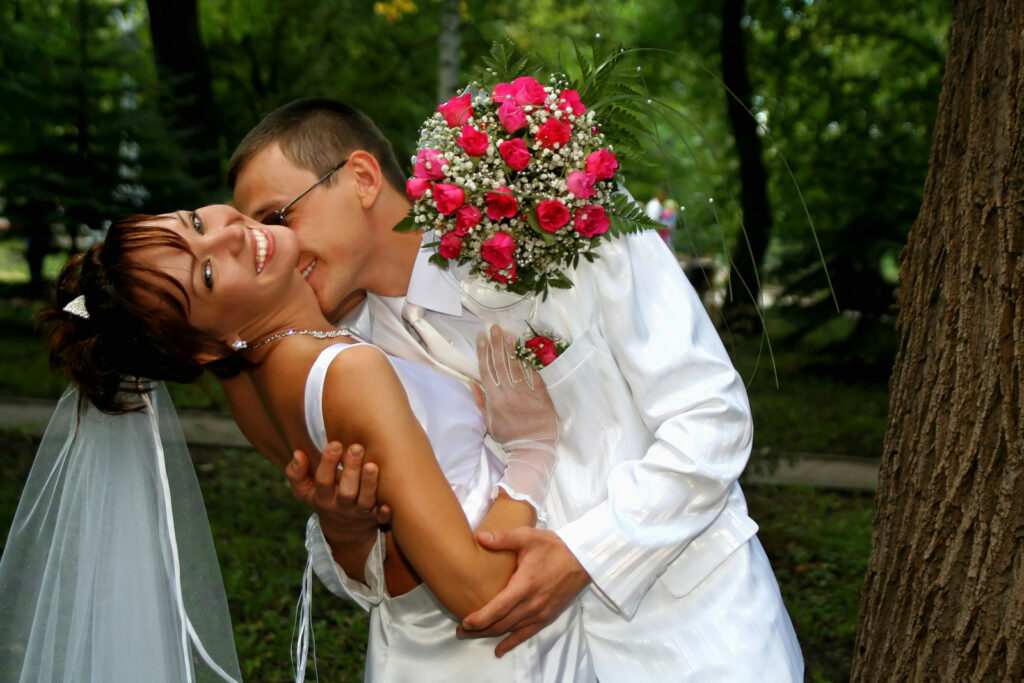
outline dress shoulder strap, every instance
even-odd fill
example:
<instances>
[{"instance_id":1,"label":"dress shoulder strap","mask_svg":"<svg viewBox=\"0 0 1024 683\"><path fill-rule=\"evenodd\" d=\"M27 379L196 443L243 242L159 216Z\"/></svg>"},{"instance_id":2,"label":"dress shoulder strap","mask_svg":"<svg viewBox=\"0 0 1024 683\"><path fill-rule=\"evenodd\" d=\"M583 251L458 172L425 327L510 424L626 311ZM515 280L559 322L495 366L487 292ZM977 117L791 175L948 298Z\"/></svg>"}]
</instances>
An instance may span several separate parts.
<instances>
[{"instance_id":1,"label":"dress shoulder strap","mask_svg":"<svg viewBox=\"0 0 1024 683\"><path fill-rule=\"evenodd\" d=\"M357 343L339 343L331 345L322 351L314 362L308 374L304 394L304 408L305 420L308 434L312 442L322 450L327 446L326 428L323 413L323 394L327 371L331 364L338 354L348 348L365 345L373 346L364 342Z\"/></svg>"}]
</instances>

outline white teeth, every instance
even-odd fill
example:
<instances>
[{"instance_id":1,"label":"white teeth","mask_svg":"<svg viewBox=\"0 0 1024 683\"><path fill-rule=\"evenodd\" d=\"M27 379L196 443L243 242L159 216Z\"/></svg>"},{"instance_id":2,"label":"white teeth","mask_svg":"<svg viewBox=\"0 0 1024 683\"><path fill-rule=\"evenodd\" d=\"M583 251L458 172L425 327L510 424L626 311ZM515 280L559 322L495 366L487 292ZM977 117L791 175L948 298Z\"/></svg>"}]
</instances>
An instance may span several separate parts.
<instances>
[{"instance_id":1,"label":"white teeth","mask_svg":"<svg viewBox=\"0 0 1024 683\"><path fill-rule=\"evenodd\" d=\"M269 243L265 234L259 230L252 230L256 246L256 272L257 274L261 273L266 261Z\"/></svg>"},{"instance_id":2,"label":"white teeth","mask_svg":"<svg viewBox=\"0 0 1024 683\"><path fill-rule=\"evenodd\" d=\"M308 278L315 266L318 260L314 258L307 267L302 270L301 275L303 279Z\"/></svg>"}]
</instances>

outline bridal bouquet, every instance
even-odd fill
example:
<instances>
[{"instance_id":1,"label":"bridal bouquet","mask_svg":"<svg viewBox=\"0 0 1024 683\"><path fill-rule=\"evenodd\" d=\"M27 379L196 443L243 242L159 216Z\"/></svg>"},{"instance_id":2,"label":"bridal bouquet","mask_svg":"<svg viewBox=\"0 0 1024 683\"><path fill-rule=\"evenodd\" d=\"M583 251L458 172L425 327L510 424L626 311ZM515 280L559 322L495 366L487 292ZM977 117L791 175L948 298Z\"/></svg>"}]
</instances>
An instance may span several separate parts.
<instances>
[{"instance_id":1,"label":"bridal bouquet","mask_svg":"<svg viewBox=\"0 0 1024 683\"><path fill-rule=\"evenodd\" d=\"M546 85L527 75L485 89L476 82L441 106L423 124L412 176L405 187L413 206L408 229L432 229L436 237L431 261L445 268L452 262L470 265L470 271L516 293L546 293L548 287L567 288L573 286L565 271L583 259L594 260L594 249L603 239L644 226L642 215L624 193L616 193L617 155L602 133L600 120L562 76L553 74Z\"/></svg>"}]
</instances>

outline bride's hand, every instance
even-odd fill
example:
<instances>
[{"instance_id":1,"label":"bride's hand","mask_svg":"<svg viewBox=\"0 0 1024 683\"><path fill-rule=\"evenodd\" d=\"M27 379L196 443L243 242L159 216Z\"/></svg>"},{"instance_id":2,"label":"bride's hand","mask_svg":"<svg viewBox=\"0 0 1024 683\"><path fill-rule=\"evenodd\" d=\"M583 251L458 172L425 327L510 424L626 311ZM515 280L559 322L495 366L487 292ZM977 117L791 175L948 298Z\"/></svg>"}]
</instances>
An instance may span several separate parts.
<instances>
[{"instance_id":1,"label":"bride's hand","mask_svg":"<svg viewBox=\"0 0 1024 683\"><path fill-rule=\"evenodd\" d=\"M477 392L477 399L486 418L488 430L497 441L504 443L525 440L549 442L552 446L557 436L557 420L553 404L538 372L517 357L515 351L515 338L497 326L492 326L489 337L481 333L478 337L478 350L482 396Z\"/></svg>"}]
</instances>

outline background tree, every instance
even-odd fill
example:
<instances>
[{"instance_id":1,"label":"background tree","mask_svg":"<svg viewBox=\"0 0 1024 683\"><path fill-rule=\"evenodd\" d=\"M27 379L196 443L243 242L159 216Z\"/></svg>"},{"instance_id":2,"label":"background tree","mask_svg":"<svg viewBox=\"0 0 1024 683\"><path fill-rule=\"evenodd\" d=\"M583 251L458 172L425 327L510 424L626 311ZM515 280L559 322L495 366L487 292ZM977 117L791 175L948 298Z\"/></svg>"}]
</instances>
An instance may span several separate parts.
<instances>
[{"instance_id":1,"label":"background tree","mask_svg":"<svg viewBox=\"0 0 1024 683\"><path fill-rule=\"evenodd\" d=\"M166 129L171 132L178 146L188 152L182 156L184 171L193 179L191 196L178 198L169 205L200 204L214 200L223 184L221 166L224 152L218 138L217 111L213 97L210 66L200 32L197 0L147 0L148 22L157 74L160 80L158 99Z\"/></svg>"},{"instance_id":2,"label":"background tree","mask_svg":"<svg viewBox=\"0 0 1024 683\"><path fill-rule=\"evenodd\" d=\"M891 381L890 423L879 481L872 553L863 593L853 674L854 680L1024 680L1024 541L1024 524L1020 504L1024 497L1024 407L1021 384L1024 371L1024 145L1024 5L986 0L957 3L924 201L903 255L898 323L900 346Z\"/></svg>"},{"instance_id":3,"label":"background tree","mask_svg":"<svg viewBox=\"0 0 1024 683\"><path fill-rule=\"evenodd\" d=\"M132 123L138 113L139 87L146 59L138 59L142 51L131 3L112 0L52 0L36 3L6 3L0 6L0 16L7 27L0 39L0 64L5 75L0 90L6 103L0 115L0 178L6 215L26 236L33 279L41 278L41 257L49 250L53 230L64 231L73 242L83 227L100 230L108 217L136 208L136 193L132 191L134 146L138 139Z\"/></svg>"},{"instance_id":4,"label":"background tree","mask_svg":"<svg viewBox=\"0 0 1024 683\"><path fill-rule=\"evenodd\" d=\"M732 253L732 263L729 273L729 288L731 295L723 304L723 314L734 322L756 318L752 309L760 302L760 270L769 241L772 219L768 200L766 171L762 159L761 143L753 110L752 89L748 74L743 24L746 0L723 0L721 50L722 79L726 92L728 117L732 128L739 165L740 185L740 197L743 230L739 231Z\"/></svg>"}]
</instances>

